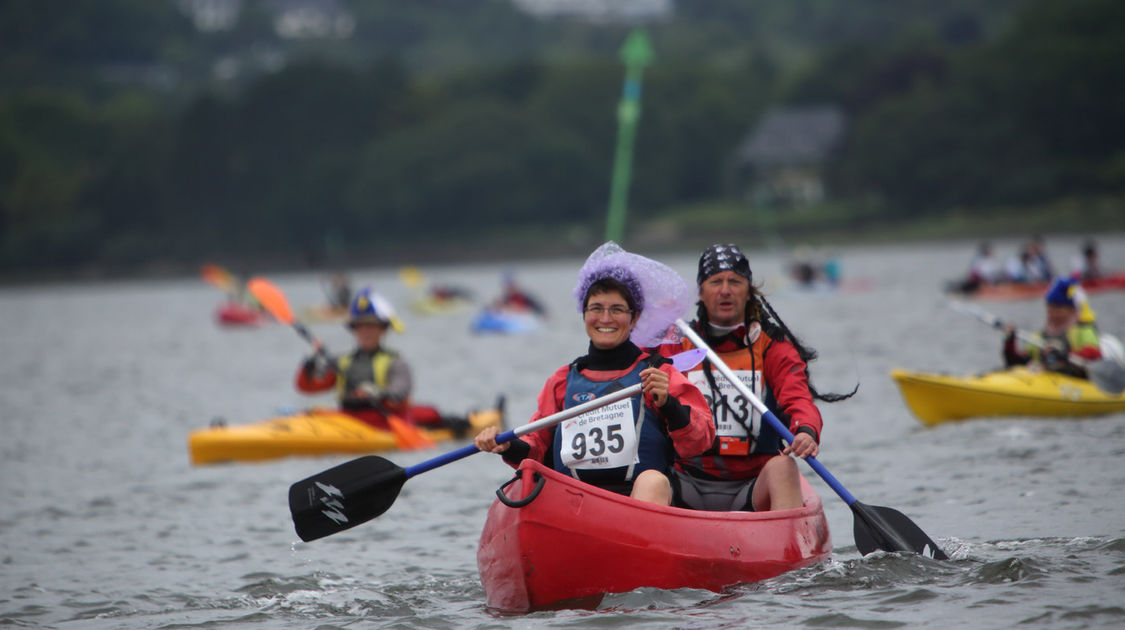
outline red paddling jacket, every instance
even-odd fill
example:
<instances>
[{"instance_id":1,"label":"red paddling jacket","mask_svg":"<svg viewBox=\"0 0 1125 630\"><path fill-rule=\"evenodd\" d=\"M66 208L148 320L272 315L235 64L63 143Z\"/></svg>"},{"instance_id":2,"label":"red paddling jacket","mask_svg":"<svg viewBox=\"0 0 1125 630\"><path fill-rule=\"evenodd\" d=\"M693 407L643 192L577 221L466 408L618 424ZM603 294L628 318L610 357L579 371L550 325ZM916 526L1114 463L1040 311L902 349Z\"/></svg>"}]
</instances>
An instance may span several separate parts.
<instances>
[{"instance_id":1,"label":"red paddling jacket","mask_svg":"<svg viewBox=\"0 0 1125 630\"><path fill-rule=\"evenodd\" d=\"M772 338L757 322L753 322L748 334L744 325L719 338L704 336L709 344L738 377L794 433L807 432L818 442L822 427L822 418L814 403L809 389L806 363L799 356L795 347L788 340ZM780 453L784 445L781 437L760 414L726 379L706 361L688 372L687 378L703 392L711 409L716 431L714 443L703 454L677 458L676 468L692 476L716 480L744 480L756 477L769 458ZM661 353L668 355L694 348L690 340L684 339L681 345L660 346ZM698 331L698 321L691 325Z\"/></svg>"},{"instance_id":2,"label":"red paddling jacket","mask_svg":"<svg viewBox=\"0 0 1125 630\"><path fill-rule=\"evenodd\" d=\"M661 424L674 450L662 463L654 454L641 464L643 469L656 469L668 474L675 457L692 457L709 448L714 440L714 424L706 401L700 391L668 362L656 366L670 376L668 399L662 407L655 407L649 395L644 397L645 416ZM585 381L608 383L624 379L631 382L650 356L629 342L610 350L600 350L591 346L587 355L555 371L547 381L538 398L538 409L532 417L532 422L583 402L567 392L575 374ZM504 460L514 467L525 458L532 458L556 467L556 461L561 455L556 433L563 430L556 426L528 434L511 441L511 447L503 453ZM589 480L596 485L602 485L602 479L596 476ZM631 482L631 475L625 474L629 477L614 481Z\"/></svg>"}]
</instances>

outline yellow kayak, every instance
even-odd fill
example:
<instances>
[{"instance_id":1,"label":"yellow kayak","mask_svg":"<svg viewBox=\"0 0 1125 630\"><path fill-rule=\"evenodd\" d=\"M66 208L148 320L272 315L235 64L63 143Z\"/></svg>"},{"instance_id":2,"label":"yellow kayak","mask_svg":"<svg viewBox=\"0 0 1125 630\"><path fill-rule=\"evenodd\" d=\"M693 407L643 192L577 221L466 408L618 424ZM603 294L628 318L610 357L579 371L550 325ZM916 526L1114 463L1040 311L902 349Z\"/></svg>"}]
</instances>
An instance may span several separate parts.
<instances>
[{"instance_id":1,"label":"yellow kayak","mask_svg":"<svg viewBox=\"0 0 1125 630\"><path fill-rule=\"evenodd\" d=\"M377 428L349 414L333 409L311 409L301 413L268 419L254 424L235 426L220 425L194 431L189 434L188 443L191 462L195 465L234 461L258 461L293 456L315 456L339 454L359 454L396 449L400 443L392 430ZM450 440L456 437L470 437L489 426L503 427L503 410L498 404L498 408L469 413L466 424L457 436L452 428L425 428L414 425L419 433L434 441Z\"/></svg>"},{"instance_id":2,"label":"yellow kayak","mask_svg":"<svg viewBox=\"0 0 1125 630\"><path fill-rule=\"evenodd\" d=\"M348 318L348 307L337 307L326 305L307 306L301 309L298 317L301 321L311 323L342 323Z\"/></svg>"},{"instance_id":3,"label":"yellow kayak","mask_svg":"<svg viewBox=\"0 0 1125 630\"><path fill-rule=\"evenodd\" d=\"M1086 380L1057 373L1015 367L979 375L957 376L893 369L890 376L898 383L905 402L917 418L926 425L973 417L1004 416L1074 417L1113 413L1125 411L1125 394L1110 395Z\"/></svg>"},{"instance_id":4,"label":"yellow kayak","mask_svg":"<svg viewBox=\"0 0 1125 630\"><path fill-rule=\"evenodd\" d=\"M415 312L422 315L439 315L453 313L464 310L467 306L473 304L469 300L459 297L440 298L426 295L410 302L410 308Z\"/></svg>"}]
</instances>

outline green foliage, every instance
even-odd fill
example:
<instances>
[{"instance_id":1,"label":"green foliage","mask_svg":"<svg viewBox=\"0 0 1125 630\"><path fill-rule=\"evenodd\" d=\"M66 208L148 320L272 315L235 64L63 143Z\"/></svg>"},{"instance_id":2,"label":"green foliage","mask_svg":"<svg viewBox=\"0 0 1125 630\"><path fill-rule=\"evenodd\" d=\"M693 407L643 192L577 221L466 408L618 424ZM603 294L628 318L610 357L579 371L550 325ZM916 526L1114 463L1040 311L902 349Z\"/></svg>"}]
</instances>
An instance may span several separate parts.
<instances>
[{"instance_id":1,"label":"green foliage","mask_svg":"<svg viewBox=\"0 0 1125 630\"><path fill-rule=\"evenodd\" d=\"M481 100L461 104L449 114L426 125L407 129L375 142L367 150L349 200L349 214L355 225L393 235L415 235L419 228L436 233L466 233L492 226L525 223L544 217L554 221L598 216L603 212L604 194L598 183L607 171L590 167L596 163L583 143L535 116L500 103Z\"/></svg>"},{"instance_id":2,"label":"green foliage","mask_svg":"<svg viewBox=\"0 0 1125 630\"><path fill-rule=\"evenodd\" d=\"M281 251L316 260L332 242L362 261L400 243L550 234L567 225L568 241L598 233L605 217L623 74L618 53L628 27L531 18L516 11L508 0L347 3L358 21L351 40L284 40L273 30L270 1L247 0L236 29L199 34L173 2L0 0L0 272L141 264L159 259L193 265L204 257L276 258ZM914 218L959 221L949 210L1047 205L1052 199L1115 198L1125 191L1125 4L1111 0L1029 0L921 2L774 0L753 3L677 3L677 17L648 28L657 56L645 73L628 217L633 224L672 208L688 209L683 229L756 232L771 221L782 229L838 231ZM834 202L802 213L731 212L733 152L764 111L781 104L838 103L849 117L845 142L826 172Z\"/></svg>"}]
</instances>

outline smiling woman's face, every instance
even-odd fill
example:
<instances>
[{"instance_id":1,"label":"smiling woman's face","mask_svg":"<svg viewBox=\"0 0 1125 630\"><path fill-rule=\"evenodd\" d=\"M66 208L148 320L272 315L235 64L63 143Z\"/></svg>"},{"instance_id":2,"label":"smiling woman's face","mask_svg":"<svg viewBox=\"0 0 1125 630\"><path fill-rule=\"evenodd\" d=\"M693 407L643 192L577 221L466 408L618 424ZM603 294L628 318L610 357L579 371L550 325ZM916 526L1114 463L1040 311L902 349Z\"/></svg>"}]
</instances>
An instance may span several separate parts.
<instances>
[{"instance_id":1,"label":"smiling woman's face","mask_svg":"<svg viewBox=\"0 0 1125 630\"><path fill-rule=\"evenodd\" d=\"M636 321L637 315L630 307L619 291L607 291L589 295L586 301L584 320L587 334L594 346L599 349L611 349L623 343L628 339Z\"/></svg>"}]
</instances>

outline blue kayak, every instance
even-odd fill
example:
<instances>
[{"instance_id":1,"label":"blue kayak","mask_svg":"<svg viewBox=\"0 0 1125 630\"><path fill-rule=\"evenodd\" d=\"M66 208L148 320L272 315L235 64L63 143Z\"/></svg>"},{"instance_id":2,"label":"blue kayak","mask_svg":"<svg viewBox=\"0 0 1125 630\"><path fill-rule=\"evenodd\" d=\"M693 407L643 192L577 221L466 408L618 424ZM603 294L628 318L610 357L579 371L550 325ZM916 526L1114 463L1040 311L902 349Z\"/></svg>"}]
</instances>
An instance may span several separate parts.
<instances>
[{"instance_id":1,"label":"blue kayak","mask_svg":"<svg viewBox=\"0 0 1125 630\"><path fill-rule=\"evenodd\" d=\"M537 330L541 324L540 317L529 311L515 311L491 309L485 309L475 317L470 326L472 332L477 333L521 334Z\"/></svg>"}]
</instances>

